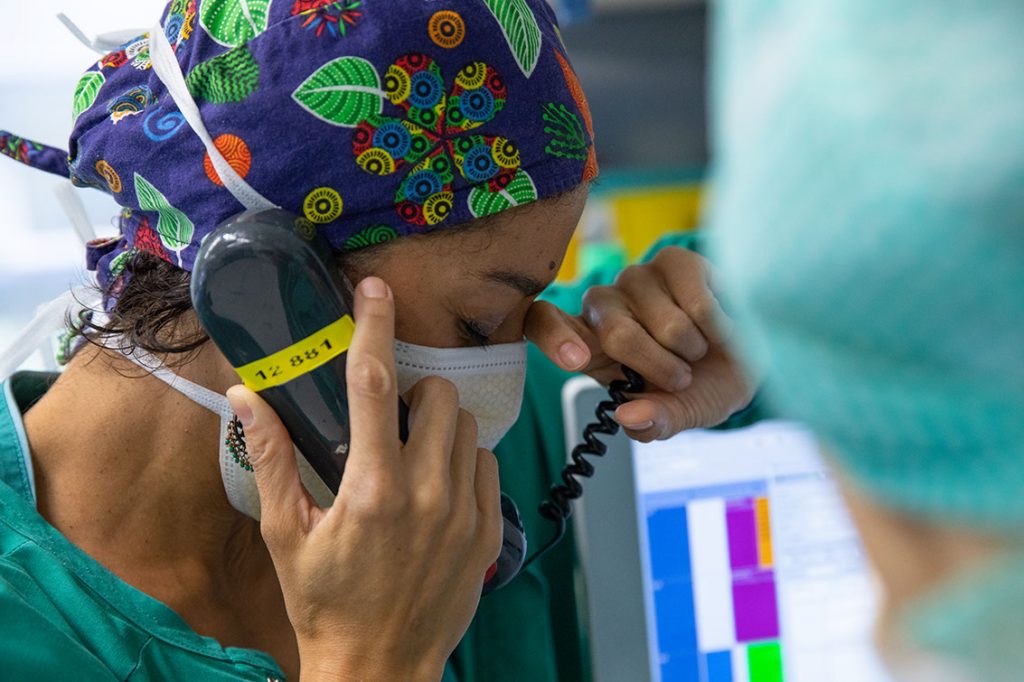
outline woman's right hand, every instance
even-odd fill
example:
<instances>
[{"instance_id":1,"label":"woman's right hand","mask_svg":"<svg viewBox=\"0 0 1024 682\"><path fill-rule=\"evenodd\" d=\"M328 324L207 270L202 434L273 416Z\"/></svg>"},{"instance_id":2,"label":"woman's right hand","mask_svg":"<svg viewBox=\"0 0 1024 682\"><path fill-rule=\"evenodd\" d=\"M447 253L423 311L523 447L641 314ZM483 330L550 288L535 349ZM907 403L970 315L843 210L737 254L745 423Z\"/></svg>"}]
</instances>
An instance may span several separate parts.
<instances>
[{"instance_id":1,"label":"woman's right hand","mask_svg":"<svg viewBox=\"0 0 1024 682\"><path fill-rule=\"evenodd\" d=\"M301 484L289 435L273 410L254 393L238 385L227 393L243 425L261 499L261 530L276 567L289 617L298 639L303 680L439 680L445 662L465 632L478 605L485 574L500 553L502 533L497 464L492 453L478 449L475 419L460 408L457 391L450 382L436 377L421 381L410 396L410 436L404 447L398 438L397 381L393 354L394 300L384 281L370 277L361 282L355 294L356 331L346 362L352 438L345 474L333 507L320 509Z\"/></svg>"}]
</instances>

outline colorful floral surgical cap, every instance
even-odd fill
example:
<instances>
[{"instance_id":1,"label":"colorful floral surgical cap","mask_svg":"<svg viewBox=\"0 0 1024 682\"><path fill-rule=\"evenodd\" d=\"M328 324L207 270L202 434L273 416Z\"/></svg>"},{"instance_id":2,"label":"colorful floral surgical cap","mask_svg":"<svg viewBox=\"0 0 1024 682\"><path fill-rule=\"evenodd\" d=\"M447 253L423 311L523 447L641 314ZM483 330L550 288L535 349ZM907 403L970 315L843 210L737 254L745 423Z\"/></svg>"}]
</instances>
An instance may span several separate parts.
<instances>
[{"instance_id":1,"label":"colorful floral surgical cap","mask_svg":"<svg viewBox=\"0 0 1024 682\"><path fill-rule=\"evenodd\" d=\"M449 227L569 190L597 176L589 109L559 34L554 14L543 0L172 0L160 23L215 147L244 181L269 201L303 218L339 251L353 250L401 236ZM71 181L110 193L123 208L120 238L92 245L89 257L102 285L114 285L132 253L145 250L189 271L203 237L244 208L222 182L203 142L192 130L152 66L148 33L103 57L80 78L74 94L69 163ZM8 154L55 165L51 151L14 138Z\"/></svg>"}]
</instances>

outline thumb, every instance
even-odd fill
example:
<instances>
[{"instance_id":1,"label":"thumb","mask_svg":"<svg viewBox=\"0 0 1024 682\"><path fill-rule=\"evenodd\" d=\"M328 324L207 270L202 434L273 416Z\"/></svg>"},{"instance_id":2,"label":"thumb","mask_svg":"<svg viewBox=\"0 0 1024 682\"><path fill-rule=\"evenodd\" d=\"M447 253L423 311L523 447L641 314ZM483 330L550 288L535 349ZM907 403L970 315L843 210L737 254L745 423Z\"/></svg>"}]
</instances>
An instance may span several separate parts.
<instances>
[{"instance_id":1,"label":"thumb","mask_svg":"<svg viewBox=\"0 0 1024 682\"><path fill-rule=\"evenodd\" d=\"M527 339L536 345L548 358L562 369L568 371L581 371L591 363L592 354L584 335L590 336L585 330L579 327L572 318L551 303L536 300L531 306L527 314L525 332Z\"/></svg>"},{"instance_id":2,"label":"thumb","mask_svg":"<svg viewBox=\"0 0 1024 682\"><path fill-rule=\"evenodd\" d=\"M255 393L246 387L239 385L228 389L227 397L244 430L246 451L253 467L261 505L261 525L265 536L270 528L281 533L281 538L297 537L303 518L308 518L311 503L300 480L292 442L286 429L273 409Z\"/></svg>"}]
</instances>

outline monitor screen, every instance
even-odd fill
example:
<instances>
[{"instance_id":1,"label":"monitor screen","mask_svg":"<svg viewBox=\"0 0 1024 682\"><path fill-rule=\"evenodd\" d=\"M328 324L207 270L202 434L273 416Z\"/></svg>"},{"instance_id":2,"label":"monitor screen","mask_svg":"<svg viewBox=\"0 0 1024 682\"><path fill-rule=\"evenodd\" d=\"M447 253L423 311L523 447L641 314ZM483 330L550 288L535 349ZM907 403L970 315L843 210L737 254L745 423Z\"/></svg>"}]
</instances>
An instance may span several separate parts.
<instances>
[{"instance_id":1,"label":"monitor screen","mask_svg":"<svg viewBox=\"0 0 1024 682\"><path fill-rule=\"evenodd\" d=\"M876 590L857 537L836 489L822 463L814 438L799 425L783 422L763 422L752 427L729 431L690 431L665 442L632 444L651 679L672 682L881 682L889 680L872 648L872 631L877 600Z\"/></svg>"}]
</instances>

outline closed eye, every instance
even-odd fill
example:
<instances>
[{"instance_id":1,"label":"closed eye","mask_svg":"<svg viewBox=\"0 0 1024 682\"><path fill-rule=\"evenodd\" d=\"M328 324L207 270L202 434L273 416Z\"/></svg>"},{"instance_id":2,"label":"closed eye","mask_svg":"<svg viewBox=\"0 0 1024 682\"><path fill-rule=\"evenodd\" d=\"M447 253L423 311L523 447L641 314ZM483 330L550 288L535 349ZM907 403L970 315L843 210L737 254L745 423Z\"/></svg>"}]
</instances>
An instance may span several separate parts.
<instances>
[{"instance_id":1,"label":"closed eye","mask_svg":"<svg viewBox=\"0 0 1024 682\"><path fill-rule=\"evenodd\" d=\"M472 320L460 319L459 322L460 333L466 341L476 346L487 347L490 343L489 335L482 331L479 324Z\"/></svg>"}]
</instances>

